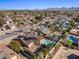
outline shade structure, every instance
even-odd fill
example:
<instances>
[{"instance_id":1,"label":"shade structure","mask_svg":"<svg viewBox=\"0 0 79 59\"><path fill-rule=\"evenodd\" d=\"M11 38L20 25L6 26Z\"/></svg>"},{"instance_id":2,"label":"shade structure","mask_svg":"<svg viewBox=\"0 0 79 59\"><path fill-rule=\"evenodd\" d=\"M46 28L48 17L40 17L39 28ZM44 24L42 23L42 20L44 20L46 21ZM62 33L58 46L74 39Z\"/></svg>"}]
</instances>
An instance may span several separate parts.
<instances>
[{"instance_id":1,"label":"shade structure","mask_svg":"<svg viewBox=\"0 0 79 59\"><path fill-rule=\"evenodd\" d=\"M48 40L43 40L42 39L41 44L46 46L49 45L54 45L56 42Z\"/></svg>"}]
</instances>

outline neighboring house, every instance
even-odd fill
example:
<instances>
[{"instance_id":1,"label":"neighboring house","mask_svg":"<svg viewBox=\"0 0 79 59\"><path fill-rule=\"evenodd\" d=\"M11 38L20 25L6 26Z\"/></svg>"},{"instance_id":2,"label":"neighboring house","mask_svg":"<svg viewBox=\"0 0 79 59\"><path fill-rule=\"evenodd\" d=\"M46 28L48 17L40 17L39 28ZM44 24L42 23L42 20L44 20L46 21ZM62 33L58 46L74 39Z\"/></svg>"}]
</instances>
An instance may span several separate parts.
<instances>
[{"instance_id":1,"label":"neighboring house","mask_svg":"<svg viewBox=\"0 0 79 59\"><path fill-rule=\"evenodd\" d=\"M67 30L69 26L69 22L67 21L65 22L64 22L63 26L63 30Z\"/></svg>"},{"instance_id":2,"label":"neighboring house","mask_svg":"<svg viewBox=\"0 0 79 59\"><path fill-rule=\"evenodd\" d=\"M70 32L70 34L79 35L79 29L71 29Z\"/></svg>"},{"instance_id":3,"label":"neighboring house","mask_svg":"<svg viewBox=\"0 0 79 59\"><path fill-rule=\"evenodd\" d=\"M67 44L70 45L79 46L78 43L79 45L79 39L78 41L79 38L75 37L77 36L72 35L68 35L67 38Z\"/></svg>"},{"instance_id":4,"label":"neighboring house","mask_svg":"<svg viewBox=\"0 0 79 59\"><path fill-rule=\"evenodd\" d=\"M40 30L44 33L46 34L50 34L50 31L48 27L46 26L40 26Z\"/></svg>"},{"instance_id":5,"label":"neighboring house","mask_svg":"<svg viewBox=\"0 0 79 59\"><path fill-rule=\"evenodd\" d=\"M78 28L79 30L79 22L75 22L76 26L76 28Z\"/></svg>"},{"instance_id":6,"label":"neighboring house","mask_svg":"<svg viewBox=\"0 0 79 59\"><path fill-rule=\"evenodd\" d=\"M59 22L60 26L61 24L62 30L67 30L69 26L69 21L65 19L64 19Z\"/></svg>"},{"instance_id":7,"label":"neighboring house","mask_svg":"<svg viewBox=\"0 0 79 59\"><path fill-rule=\"evenodd\" d=\"M24 59L24 57L19 55L16 53L11 49L5 45L4 44L0 44L0 59Z\"/></svg>"},{"instance_id":8,"label":"neighboring house","mask_svg":"<svg viewBox=\"0 0 79 59\"><path fill-rule=\"evenodd\" d=\"M67 37L67 41L69 45L71 45L78 46L79 48L79 29L71 29Z\"/></svg>"},{"instance_id":9,"label":"neighboring house","mask_svg":"<svg viewBox=\"0 0 79 59\"><path fill-rule=\"evenodd\" d=\"M7 29L14 29L15 27L15 26L13 22L9 17L10 16L6 16L6 19L5 17L6 22L3 26L3 30L4 28Z\"/></svg>"},{"instance_id":10,"label":"neighboring house","mask_svg":"<svg viewBox=\"0 0 79 59\"><path fill-rule=\"evenodd\" d=\"M19 36L16 38L14 39L20 41L22 45L26 45L25 46L29 51L33 52L37 49L37 45L34 43L37 43L36 38L32 36Z\"/></svg>"},{"instance_id":11,"label":"neighboring house","mask_svg":"<svg viewBox=\"0 0 79 59\"><path fill-rule=\"evenodd\" d=\"M0 28L3 30L6 30L5 27Z\"/></svg>"}]
</instances>

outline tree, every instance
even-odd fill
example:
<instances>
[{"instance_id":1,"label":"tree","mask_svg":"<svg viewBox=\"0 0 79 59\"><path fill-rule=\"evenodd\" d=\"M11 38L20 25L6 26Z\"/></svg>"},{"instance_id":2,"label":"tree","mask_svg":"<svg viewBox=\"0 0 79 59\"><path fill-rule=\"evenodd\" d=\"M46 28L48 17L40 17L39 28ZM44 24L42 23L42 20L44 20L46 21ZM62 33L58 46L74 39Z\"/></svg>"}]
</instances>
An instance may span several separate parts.
<instances>
[{"instance_id":1,"label":"tree","mask_svg":"<svg viewBox=\"0 0 79 59\"><path fill-rule=\"evenodd\" d=\"M48 15L45 11L45 17L49 16Z\"/></svg>"},{"instance_id":2,"label":"tree","mask_svg":"<svg viewBox=\"0 0 79 59\"><path fill-rule=\"evenodd\" d=\"M45 35L45 33L43 33L40 29L36 29L37 35L41 36L39 35Z\"/></svg>"},{"instance_id":3,"label":"tree","mask_svg":"<svg viewBox=\"0 0 79 59\"><path fill-rule=\"evenodd\" d=\"M74 21L70 21L70 25L71 27L75 27L76 26Z\"/></svg>"},{"instance_id":4,"label":"tree","mask_svg":"<svg viewBox=\"0 0 79 59\"><path fill-rule=\"evenodd\" d=\"M72 29L70 25L67 30L65 31L70 32L71 28Z\"/></svg>"},{"instance_id":5,"label":"tree","mask_svg":"<svg viewBox=\"0 0 79 59\"><path fill-rule=\"evenodd\" d=\"M39 55L36 55L32 58L35 59L40 59Z\"/></svg>"},{"instance_id":6,"label":"tree","mask_svg":"<svg viewBox=\"0 0 79 59\"><path fill-rule=\"evenodd\" d=\"M79 22L79 15L78 15L74 17L73 16L73 20L76 22Z\"/></svg>"},{"instance_id":7,"label":"tree","mask_svg":"<svg viewBox=\"0 0 79 59\"><path fill-rule=\"evenodd\" d=\"M39 21L40 23L42 19L43 19L41 15L39 16L35 16L35 19Z\"/></svg>"},{"instance_id":8,"label":"tree","mask_svg":"<svg viewBox=\"0 0 79 59\"><path fill-rule=\"evenodd\" d=\"M46 21L45 24L46 25L47 25L51 22Z\"/></svg>"},{"instance_id":9,"label":"tree","mask_svg":"<svg viewBox=\"0 0 79 59\"><path fill-rule=\"evenodd\" d=\"M38 20L36 19L32 19L31 22L35 24L39 23L38 22Z\"/></svg>"},{"instance_id":10,"label":"tree","mask_svg":"<svg viewBox=\"0 0 79 59\"><path fill-rule=\"evenodd\" d=\"M42 51L45 57L49 52L47 48L43 48Z\"/></svg>"},{"instance_id":11,"label":"tree","mask_svg":"<svg viewBox=\"0 0 79 59\"><path fill-rule=\"evenodd\" d=\"M62 34L62 38L65 39L66 37L66 31L63 31Z\"/></svg>"},{"instance_id":12,"label":"tree","mask_svg":"<svg viewBox=\"0 0 79 59\"><path fill-rule=\"evenodd\" d=\"M0 18L0 27L2 27L5 22L6 21L2 18Z\"/></svg>"},{"instance_id":13,"label":"tree","mask_svg":"<svg viewBox=\"0 0 79 59\"><path fill-rule=\"evenodd\" d=\"M15 40L12 40L9 45L11 49L12 48L15 52L19 53L21 50L22 45L21 45L19 41Z\"/></svg>"}]
</instances>

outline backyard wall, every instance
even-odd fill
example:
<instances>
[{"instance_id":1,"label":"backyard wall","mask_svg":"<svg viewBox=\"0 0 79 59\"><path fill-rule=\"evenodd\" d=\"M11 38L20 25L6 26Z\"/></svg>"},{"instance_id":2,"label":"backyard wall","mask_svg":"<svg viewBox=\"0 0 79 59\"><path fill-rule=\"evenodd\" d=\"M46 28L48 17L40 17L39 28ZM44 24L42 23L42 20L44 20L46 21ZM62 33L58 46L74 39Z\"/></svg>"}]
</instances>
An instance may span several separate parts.
<instances>
[{"instance_id":1,"label":"backyard wall","mask_svg":"<svg viewBox=\"0 0 79 59\"><path fill-rule=\"evenodd\" d=\"M53 57L61 46L60 42L59 44L60 40L55 46L54 48L53 46L53 48L49 53L44 59L52 59Z\"/></svg>"}]
</instances>

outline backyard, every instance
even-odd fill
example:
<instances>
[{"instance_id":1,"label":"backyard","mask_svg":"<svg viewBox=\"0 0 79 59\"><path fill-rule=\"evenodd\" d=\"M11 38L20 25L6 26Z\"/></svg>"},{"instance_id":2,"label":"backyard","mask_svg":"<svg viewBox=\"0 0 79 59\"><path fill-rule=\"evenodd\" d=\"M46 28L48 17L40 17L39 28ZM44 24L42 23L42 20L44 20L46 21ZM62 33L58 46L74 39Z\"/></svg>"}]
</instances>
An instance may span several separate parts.
<instances>
[{"instance_id":1,"label":"backyard","mask_svg":"<svg viewBox=\"0 0 79 59\"><path fill-rule=\"evenodd\" d=\"M79 59L79 51L75 49L72 49L61 46L60 48L52 59Z\"/></svg>"}]
</instances>

